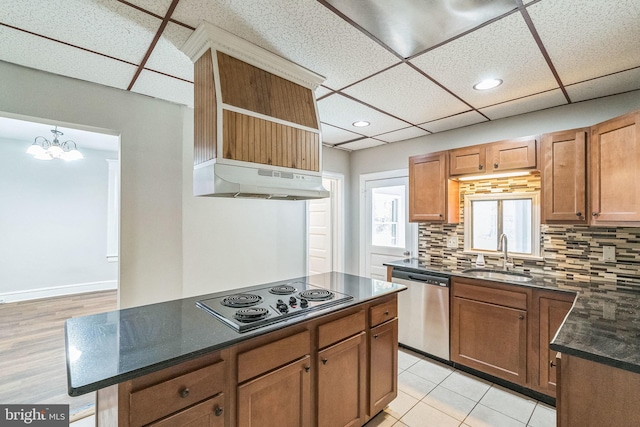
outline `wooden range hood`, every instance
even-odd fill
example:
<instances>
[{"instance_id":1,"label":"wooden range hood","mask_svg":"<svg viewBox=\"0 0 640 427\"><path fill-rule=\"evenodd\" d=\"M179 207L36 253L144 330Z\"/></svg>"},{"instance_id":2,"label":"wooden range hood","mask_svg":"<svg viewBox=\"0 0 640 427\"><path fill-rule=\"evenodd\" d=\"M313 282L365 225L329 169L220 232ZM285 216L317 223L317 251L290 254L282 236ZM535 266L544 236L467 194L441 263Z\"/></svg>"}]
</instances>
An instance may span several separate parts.
<instances>
[{"instance_id":1,"label":"wooden range hood","mask_svg":"<svg viewBox=\"0 0 640 427\"><path fill-rule=\"evenodd\" d=\"M205 21L195 31L181 49L194 61L194 195L233 197L256 197L282 199L306 199L327 197L328 193L322 186L322 148L319 118L314 91L324 78L308 70L213 25Z\"/></svg>"}]
</instances>

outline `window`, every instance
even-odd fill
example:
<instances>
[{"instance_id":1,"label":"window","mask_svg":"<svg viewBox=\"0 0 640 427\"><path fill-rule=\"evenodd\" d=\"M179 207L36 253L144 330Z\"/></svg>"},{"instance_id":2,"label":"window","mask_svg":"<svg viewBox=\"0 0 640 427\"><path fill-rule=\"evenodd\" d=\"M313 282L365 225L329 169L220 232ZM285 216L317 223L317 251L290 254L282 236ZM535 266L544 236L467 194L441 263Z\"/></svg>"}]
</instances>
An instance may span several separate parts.
<instances>
[{"instance_id":1,"label":"window","mask_svg":"<svg viewBox=\"0 0 640 427\"><path fill-rule=\"evenodd\" d=\"M405 193L405 186L374 188L372 191L372 246L399 247L404 249L405 243L404 217L405 218L403 198Z\"/></svg>"},{"instance_id":2,"label":"window","mask_svg":"<svg viewBox=\"0 0 640 427\"><path fill-rule=\"evenodd\" d=\"M465 221L465 251L489 253L497 251L500 236L503 232L507 236L509 253L527 257L540 257L540 216L539 193L507 193L505 194L493 194L471 195L465 196L465 205L464 209Z\"/></svg>"}]
</instances>

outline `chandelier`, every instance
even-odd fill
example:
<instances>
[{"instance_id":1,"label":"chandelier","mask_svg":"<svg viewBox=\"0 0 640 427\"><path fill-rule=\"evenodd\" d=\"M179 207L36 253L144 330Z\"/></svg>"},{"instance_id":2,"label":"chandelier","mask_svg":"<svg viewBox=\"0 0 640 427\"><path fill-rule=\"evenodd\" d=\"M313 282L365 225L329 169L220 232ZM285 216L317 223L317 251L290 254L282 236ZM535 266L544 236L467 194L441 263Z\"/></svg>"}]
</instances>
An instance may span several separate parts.
<instances>
[{"instance_id":1,"label":"chandelier","mask_svg":"<svg viewBox=\"0 0 640 427\"><path fill-rule=\"evenodd\" d=\"M77 146L75 142L70 140L60 143L58 137L63 135L63 132L57 130L57 125L51 132L54 136L52 142L42 136L35 137L33 144L28 149L25 153L33 155L35 159L42 160L46 160L59 159L67 161L71 161L85 158L77 149Z\"/></svg>"}]
</instances>

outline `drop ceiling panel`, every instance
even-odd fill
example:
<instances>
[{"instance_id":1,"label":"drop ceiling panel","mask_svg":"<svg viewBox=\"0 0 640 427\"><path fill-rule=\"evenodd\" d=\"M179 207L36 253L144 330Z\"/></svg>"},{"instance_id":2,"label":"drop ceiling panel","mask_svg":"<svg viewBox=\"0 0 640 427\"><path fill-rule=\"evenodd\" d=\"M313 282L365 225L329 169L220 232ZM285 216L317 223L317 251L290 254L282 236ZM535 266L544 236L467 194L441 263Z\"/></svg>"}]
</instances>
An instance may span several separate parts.
<instances>
[{"instance_id":1,"label":"drop ceiling panel","mask_svg":"<svg viewBox=\"0 0 640 427\"><path fill-rule=\"evenodd\" d=\"M407 58L460 34L516 8L516 2L512 0L497 0L487 1L467 0L426 2L422 0L372 0L366 1L340 0L325 0L330 4L403 57Z\"/></svg>"},{"instance_id":2,"label":"drop ceiling panel","mask_svg":"<svg viewBox=\"0 0 640 427\"><path fill-rule=\"evenodd\" d=\"M167 14L168 9L172 2L172 0L126 0L130 3L163 17Z\"/></svg>"},{"instance_id":3,"label":"drop ceiling panel","mask_svg":"<svg viewBox=\"0 0 640 427\"><path fill-rule=\"evenodd\" d=\"M549 90L557 87L557 83L520 13L515 13L418 57L411 61L429 75L476 108L482 107ZM473 85L487 78L497 78L505 81L501 86L487 91L475 91Z\"/></svg>"},{"instance_id":4,"label":"drop ceiling panel","mask_svg":"<svg viewBox=\"0 0 640 427\"><path fill-rule=\"evenodd\" d=\"M316 98L320 98L321 97L329 94L333 92L333 91L327 88L322 86L318 86L315 91Z\"/></svg>"},{"instance_id":5,"label":"drop ceiling panel","mask_svg":"<svg viewBox=\"0 0 640 427\"><path fill-rule=\"evenodd\" d=\"M132 91L138 93L173 102L186 105L193 108L194 103L193 96L193 84L157 73L147 70L143 70L133 86Z\"/></svg>"},{"instance_id":6,"label":"drop ceiling panel","mask_svg":"<svg viewBox=\"0 0 640 427\"><path fill-rule=\"evenodd\" d=\"M366 138L361 140L352 142L346 144L340 145L340 148L352 150L357 150L369 148L385 144L385 142L370 138Z\"/></svg>"},{"instance_id":7,"label":"drop ceiling panel","mask_svg":"<svg viewBox=\"0 0 640 427\"><path fill-rule=\"evenodd\" d=\"M562 82L566 85L640 66L640 0L621 0L611 1L605 0L582 2L571 0L540 1L528 8L529 14L560 76Z\"/></svg>"},{"instance_id":8,"label":"drop ceiling panel","mask_svg":"<svg viewBox=\"0 0 640 427\"><path fill-rule=\"evenodd\" d=\"M83 80L123 89L127 88L136 71L135 66L82 50L60 43L29 34L24 32L0 26L0 40L11 41L10 43L0 43L0 59L9 62L32 68Z\"/></svg>"},{"instance_id":9,"label":"drop ceiling panel","mask_svg":"<svg viewBox=\"0 0 640 427\"><path fill-rule=\"evenodd\" d=\"M321 122L345 129L357 129L358 133L368 136L372 136L408 127L408 124L343 96L338 94L333 94L319 101L318 104ZM371 126L355 128L352 123L359 120L371 122Z\"/></svg>"},{"instance_id":10,"label":"drop ceiling panel","mask_svg":"<svg viewBox=\"0 0 640 427\"><path fill-rule=\"evenodd\" d=\"M488 120L476 111L469 111L457 115L426 123L420 124L420 127L434 133L479 123L486 121Z\"/></svg>"},{"instance_id":11,"label":"drop ceiling panel","mask_svg":"<svg viewBox=\"0 0 640 427\"><path fill-rule=\"evenodd\" d=\"M140 63L160 25L161 20L115 0L86 1L82 0L50 0L37 2L37 7L30 1L11 1L11 15L2 21L13 26L57 40L136 64Z\"/></svg>"},{"instance_id":12,"label":"drop ceiling panel","mask_svg":"<svg viewBox=\"0 0 640 427\"><path fill-rule=\"evenodd\" d=\"M577 102L589 99L640 89L640 67L635 69L575 84L565 87L572 101Z\"/></svg>"},{"instance_id":13,"label":"drop ceiling panel","mask_svg":"<svg viewBox=\"0 0 640 427\"><path fill-rule=\"evenodd\" d=\"M511 101L481 109L480 112L484 114L488 117L493 120L516 115L557 106L562 105L567 103L565 97L560 89L556 89L551 91L540 94L532 95L532 96Z\"/></svg>"},{"instance_id":14,"label":"drop ceiling panel","mask_svg":"<svg viewBox=\"0 0 640 427\"><path fill-rule=\"evenodd\" d=\"M397 117L402 118L414 124L425 122L458 113L469 109L468 106L428 79L423 75L408 65L401 64L345 89L343 92Z\"/></svg>"},{"instance_id":15,"label":"drop ceiling panel","mask_svg":"<svg viewBox=\"0 0 640 427\"><path fill-rule=\"evenodd\" d=\"M407 128L375 136L377 137L375 138L389 143L396 142L411 139L422 136L428 135L430 133L426 131L417 127L409 127Z\"/></svg>"},{"instance_id":16,"label":"drop ceiling panel","mask_svg":"<svg viewBox=\"0 0 640 427\"><path fill-rule=\"evenodd\" d=\"M322 124L322 142L332 145L360 138L362 138L362 135L355 133L342 129L323 123Z\"/></svg>"},{"instance_id":17,"label":"drop ceiling panel","mask_svg":"<svg viewBox=\"0 0 640 427\"><path fill-rule=\"evenodd\" d=\"M193 74L194 66L190 58L179 50L193 32L193 31L176 24L169 22L147 62L144 68L147 68L158 71L193 82Z\"/></svg>"},{"instance_id":18,"label":"drop ceiling panel","mask_svg":"<svg viewBox=\"0 0 640 427\"><path fill-rule=\"evenodd\" d=\"M326 77L325 86L336 89L346 86L398 62L398 58L342 19L314 0L273 0L228 2L228 0L191 0L179 2L172 18L194 27L206 20L251 42Z\"/></svg>"}]
</instances>

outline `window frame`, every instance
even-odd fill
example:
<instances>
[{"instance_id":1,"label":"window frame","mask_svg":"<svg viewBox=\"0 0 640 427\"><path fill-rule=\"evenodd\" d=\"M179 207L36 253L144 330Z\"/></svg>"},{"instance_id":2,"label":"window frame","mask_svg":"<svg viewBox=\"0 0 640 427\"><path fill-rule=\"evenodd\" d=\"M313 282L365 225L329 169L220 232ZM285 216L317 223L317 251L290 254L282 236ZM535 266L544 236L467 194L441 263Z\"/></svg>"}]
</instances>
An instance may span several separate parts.
<instances>
[{"instance_id":1,"label":"window frame","mask_svg":"<svg viewBox=\"0 0 640 427\"><path fill-rule=\"evenodd\" d=\"M483 194L470 194L464 196L464 253L473 254L500 255L502 251L481 250L472 248L472 201L478 201L505 200L531 199L531 247L532 253L530 254L509 252L509 256L516 258L542 260L541 245L541 225L540 192L534 192L493 193Z\"/></svg>"}]
</instances>

